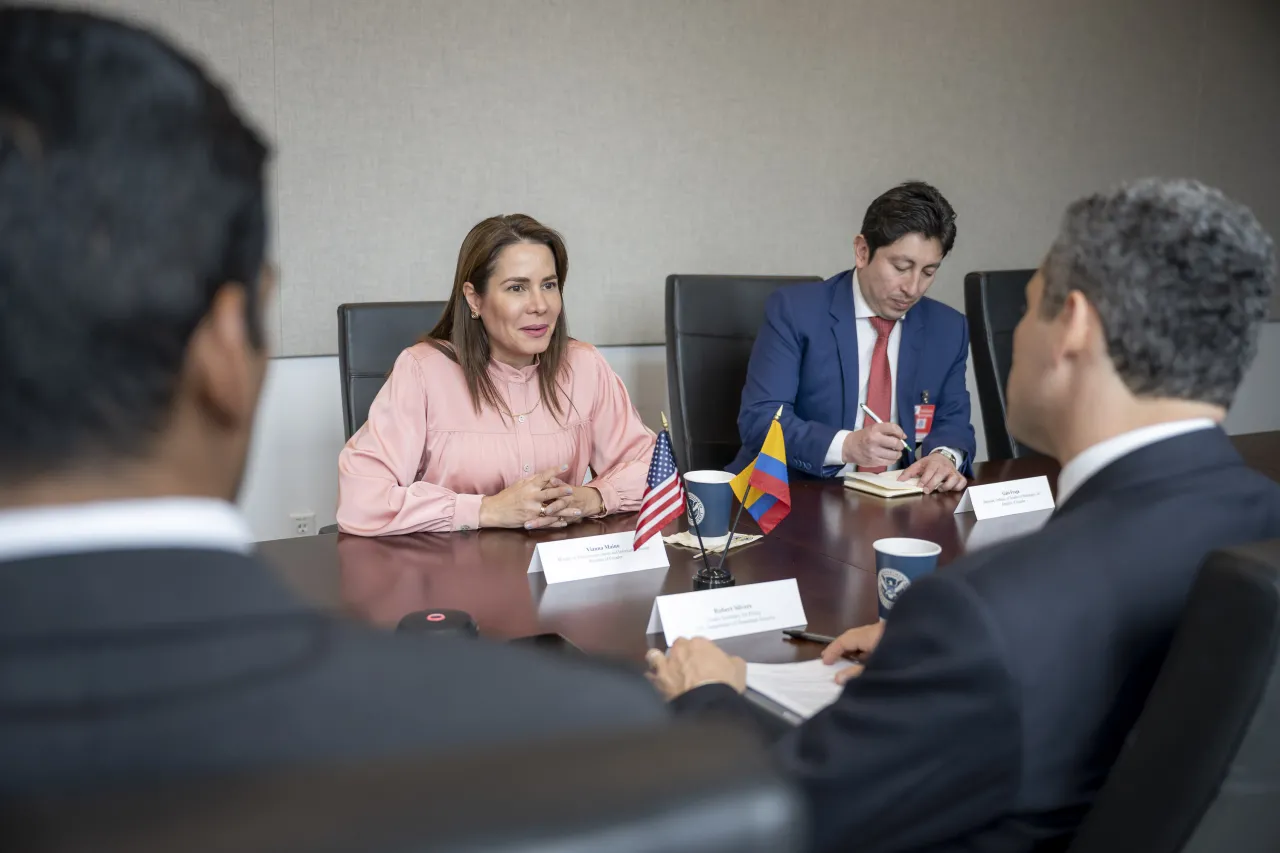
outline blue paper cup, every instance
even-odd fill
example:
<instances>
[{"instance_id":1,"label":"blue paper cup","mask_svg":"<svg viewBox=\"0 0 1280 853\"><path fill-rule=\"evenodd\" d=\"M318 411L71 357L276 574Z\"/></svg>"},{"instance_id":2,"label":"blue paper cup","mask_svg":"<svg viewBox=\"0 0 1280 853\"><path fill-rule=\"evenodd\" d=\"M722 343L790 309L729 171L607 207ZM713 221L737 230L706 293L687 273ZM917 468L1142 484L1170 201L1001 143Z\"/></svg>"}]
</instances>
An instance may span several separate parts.
<instances>
[{"instance_id":1,"label":"blue paper cup","mask_svg":"<svg viewBox=\"0 0 1280 853\"><path fill-rule=\"evenodd\" d=\"M724 471L710 470L686 472L684 479L688 500L689 532L695 534L695 523L705 546L709 547L723 545L728 538L734 496L730 483L732 475Z\"/></svg>"},{"instance_id":2,"label":"blue paper cup","mask_svg":"<svg viewBox=\"0 0 1280 853\"><path fill-rule=\"evenodd\" d=\"M873 542L876 560L879 615L881 619L886 618L897 600L915 580L931 572L936 568L941 549L938 544L925 540L909 538L886 538Z\"/></svg>"}]
</instances>

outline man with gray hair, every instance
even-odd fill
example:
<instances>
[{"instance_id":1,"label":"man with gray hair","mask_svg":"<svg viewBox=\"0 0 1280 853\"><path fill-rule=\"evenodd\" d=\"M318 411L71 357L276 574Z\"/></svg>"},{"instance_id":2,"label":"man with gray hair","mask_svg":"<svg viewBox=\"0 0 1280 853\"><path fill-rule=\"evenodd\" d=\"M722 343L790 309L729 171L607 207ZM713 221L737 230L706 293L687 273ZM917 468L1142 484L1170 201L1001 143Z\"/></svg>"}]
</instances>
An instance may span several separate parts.
<instances>
[{"instance_id":1,"label":"man with gray hair","mask_svg":"<svg viewBox=\"0 0 1280 853\"><path fill-rule=\"evenodd\" d=\"M1010 429L1018 439L1060 460L1057 512L1038 533L973 554L914 584L897 603L888 623L849 630L823 653L830 663L847 652L866 656L863 674L848 680L838 702L780 738L776 749L810 800L818 849L1023 851L1064 846L1082 819L1137 718L1165 655L1201 561L1213 549L1280 536L1280 486L1246 467L1220 426L1254 353L1276 275L1273 244L1249 210L1197 182L1146 180L1074 202L1041 269L1027 286L1027 311L1015 334L1013 365L1007 388ZM679 712L725 711L758 719L743 698L744 666L706 640L678 641L666 656L653 655L653 680Z\"/></svg>"}]
</instances>

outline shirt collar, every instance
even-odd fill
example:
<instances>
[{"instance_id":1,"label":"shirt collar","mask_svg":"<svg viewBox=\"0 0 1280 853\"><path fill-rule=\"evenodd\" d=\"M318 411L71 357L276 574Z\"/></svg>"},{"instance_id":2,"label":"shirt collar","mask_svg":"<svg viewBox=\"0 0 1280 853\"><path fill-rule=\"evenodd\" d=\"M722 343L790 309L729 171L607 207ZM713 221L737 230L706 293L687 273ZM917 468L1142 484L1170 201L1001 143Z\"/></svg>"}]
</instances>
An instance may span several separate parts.
<instances>
[{"instance_id":1,"label":"shirt collar","mask_svg":"<svg viewBox=\"0 0 1280 853\"><path fill-rule=\"evenodd\" d=\"M522 368L516 368L495 359L491 359L489 368L492 375L502 382L527 383L536 378L539 365L538 358L531 364Z\"/></svg>"},{"instance_id":2,"label":"shirt collar","mask_svg":"<svg viewBox=\"0 0 1280 853\"><path fill-rule=\"evenodd\" d=\"M858 277L856 267L852 272L852 283L854 303L854 311L855 319L869 319L878 316L867 302L862 292ZM908 312L898 319L905 320Z\"/></svg>"},{"instance_id":3,"label":"shirt collar","mask_svg":"<svg viewBox=\"0 0 1280 853\"><path fill-rule=\"evenodd\" d=\"M126 500L5 510L0 510L0 562L97 551L174 548L225 551L248 555L253 549L252 534L244 519L232 505L215 499L169 498Z\"/></svg>"},{"instance_id":4,"label":"shirt collar","mask_svg":"<svg viewBox=\"0 0 1280 853\"><path fill-rule=\"evenodd\" d=\"M1133 430L1100 442L1086 449L1064 465L1058 477L1057 506L1061 507L1090 478L1113 462L1146 446L1187 433L1216 427L1215 422L1207 417L1162 423Z\"/></svg>"}]
</instances>

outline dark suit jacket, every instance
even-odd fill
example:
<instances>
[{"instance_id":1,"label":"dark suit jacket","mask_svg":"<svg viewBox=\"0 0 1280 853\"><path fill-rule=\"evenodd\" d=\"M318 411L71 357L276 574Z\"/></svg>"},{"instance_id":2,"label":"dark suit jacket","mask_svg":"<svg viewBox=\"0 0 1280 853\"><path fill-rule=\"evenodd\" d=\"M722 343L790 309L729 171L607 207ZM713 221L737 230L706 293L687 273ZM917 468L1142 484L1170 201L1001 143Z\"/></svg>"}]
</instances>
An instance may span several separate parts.
<instances>
[{"instance_id":1,"label":"dark suit jacket","mask_svg":"<svg viewBox=\"0 0 1280 853\"><path fill-rule=\"evenodd\" d=\"M786 734L777 745L778 755L808 794L821 850L894 851L1020 851L1061 848L1078 825L1127 737L1160 667L1202 559L1213 549L1280 536L1280 486L1246 467L1222 432L1214 428L1169 439L1122 457L1087 480L1038 533L975 553L913 585L896 605L883 637L861 677L851 681L835 704ZM675 701L680 712L754 713L750 704L725 685L698 688Z\"/></svg>"},{"instance_id":2,"label":"dark suit jacket","mask_svg":"<svg viewBox=\"0 0 1280 853\"><path fill-rule=\"evenodd\" d=\"M298 601L255 560L218 551L152 550L59 556L0 563L0 793L33 792L110 783L151 781L259 767L323 762L467 747L473 744L648 724L668 718L660 700L640 675L477 640L438 640L379 631L316 612Z\"/></svg>"},{"instance_id":3,"label":"dark suit jacket","mask_svg":"<svg viewBox=\"0 0 1280 853\"><path fill-rule=\"evenodd\" d=\"M790 467L815 476L833 477L842 466L823 466L830 445L839 429L854 429L859 400L859 364L851 270L823 282L805 283L780 289L767 299L765 320L753 346L738 421L743 446L728 470L740 472L759 452L779 405L784 406L781 418ZM897 420L915 449L914 407L928 394L928 400L937 406L932 429L921 448L925 454L942 445L965 452L964 472L971 475L971 462L977 445L970 419L970 400L965 380L969 343L966 319L958 311L926 297L908 312L903 323L896 373Z\"/></svg>"}]
</instances>

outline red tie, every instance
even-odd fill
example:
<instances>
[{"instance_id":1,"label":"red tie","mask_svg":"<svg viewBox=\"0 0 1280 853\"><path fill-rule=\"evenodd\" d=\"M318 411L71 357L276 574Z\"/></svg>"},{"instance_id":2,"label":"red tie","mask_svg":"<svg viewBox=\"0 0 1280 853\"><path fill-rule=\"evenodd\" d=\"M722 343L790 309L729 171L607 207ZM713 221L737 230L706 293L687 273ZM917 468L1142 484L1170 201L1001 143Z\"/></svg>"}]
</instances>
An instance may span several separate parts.
<instances>
[{"instance_id":1,"label":"red tie","mask_svg":"<svg viewBox=\"0 0 1280 853\"><path fill-rule=\"evenodd\" d=\"M885 422L890 422L892 413L892 376L888 356L888 342L896 321L873 316L870 321L877 334L876 340L871 358L866 398L866 406ZM874 473L885 472L887 465L878 467L860 467L859 470ZM864 419L864 428L874 422L869 418Z\"/></svg>"}]
</instances>

